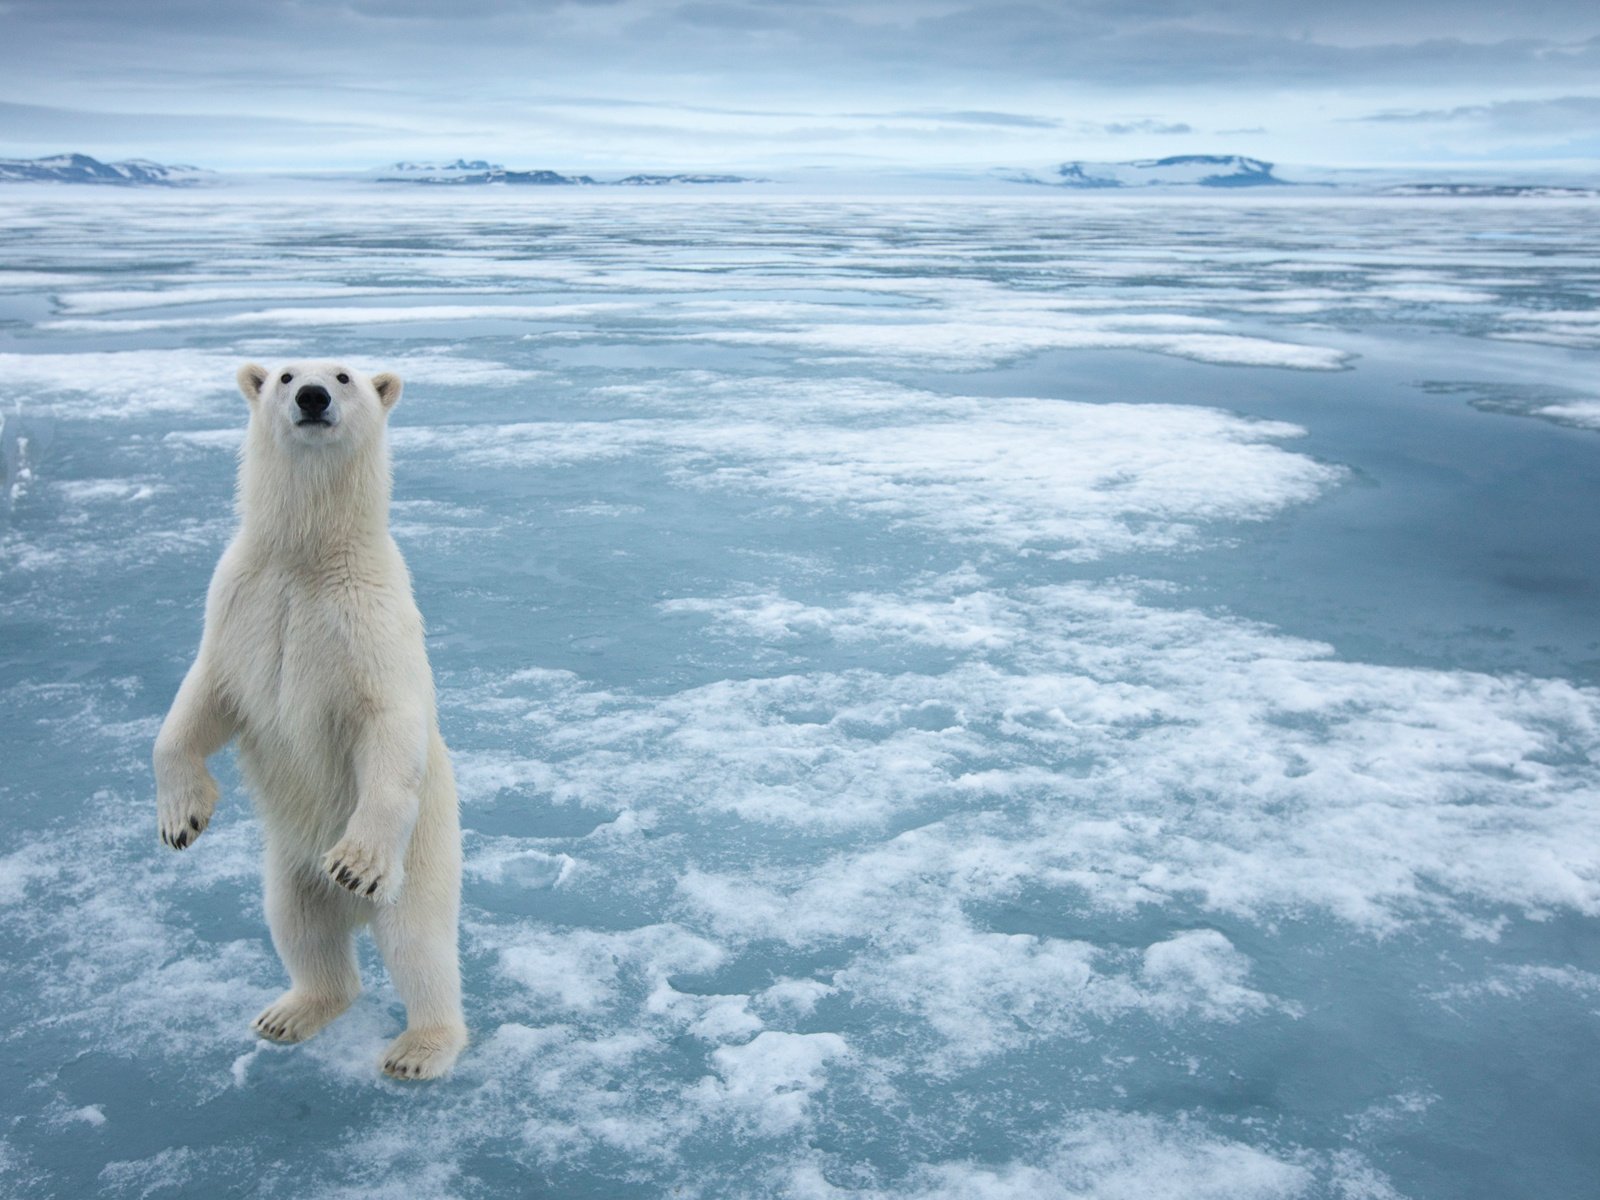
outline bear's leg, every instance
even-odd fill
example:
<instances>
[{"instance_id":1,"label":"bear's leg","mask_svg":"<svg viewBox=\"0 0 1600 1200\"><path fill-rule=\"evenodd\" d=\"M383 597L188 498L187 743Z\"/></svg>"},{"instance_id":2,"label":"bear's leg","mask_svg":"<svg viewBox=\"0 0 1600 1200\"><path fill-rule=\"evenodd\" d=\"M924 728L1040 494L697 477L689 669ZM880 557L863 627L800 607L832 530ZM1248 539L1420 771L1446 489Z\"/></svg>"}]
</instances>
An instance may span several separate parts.
<instances>
[{"instance_id":1,"label":"bear's leg","mask_svg":"<svg viewBox=\"0 0 1600 1200\"><path fill-rule=\"evenodd\" d=\"M291 988L256 1017L252 1028L262 1036L282 1043L306 1040L349 1007L361 989L352 936L362 917L359 903L323 880L313 864L291 863L281 851L274 850L269 839L266 867L265 906L273 942L291 978Z\"/></svg>"},{"instance_id":2,"label":"bear's leg","mask_svg":"<svg viewBox=\"0 0 1600 1200\"><path fill-rule=\"evenodd\" d=\"M386 1049L381 1066L385 1073L400 1079L432 1079L448 1072L468 1040L462 1013L457 941L458 881L425 879L425 871L412 875L394 905L378 905L372 917L372 932L407 1011L407 1029Z\"/></svg>"},{"instance_id":3,"label":"bear's leg","mask_svg":"<svg viewBox=\"0 0 1600 1200\"><path fill-rule=\"evenodd\" d=\"M199 837L208 825L218 799L218 786L204 763L233 736L237 723L217 697L203 640L202 650L186 676L157 737L153 759L157 789L158 824L162 842L180 851Z\"/></svg>"}]
</instances>

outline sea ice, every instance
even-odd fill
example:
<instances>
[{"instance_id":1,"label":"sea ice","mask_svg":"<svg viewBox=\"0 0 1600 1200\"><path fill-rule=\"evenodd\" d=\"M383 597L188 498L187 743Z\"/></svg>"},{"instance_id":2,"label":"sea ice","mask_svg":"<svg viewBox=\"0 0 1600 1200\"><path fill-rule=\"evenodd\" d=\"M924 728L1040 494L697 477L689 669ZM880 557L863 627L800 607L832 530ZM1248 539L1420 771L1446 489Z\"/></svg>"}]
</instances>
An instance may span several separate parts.
<instances>
[{"instance_id":1,"label":"sea ice","mask_svg":"<svg viewBox=\"0 0 1600 1200\"><path fill-rule=\"evenodd\" d=\"M90 196L26 188L3 196L0 347L0 727L4 734L0 938L8 1049L0 1171L19 1194L119 1195L1007 1197L1493 1200L1587 1195L1595 1178L1600 760L1592 408L1584 373L1600 307L1592 204L1233 197L1170 203L1033 193L1009 199L442 195L374 191ZM451 1081L411 1090L374 1072L400 1005L367 946L367 995L310 1044L286 1049L253 1042L247 1021L283 985L260 912L260 833L225 754L218 817L192 851L168 854L155 841L149 746L198 636L205 580L231 528L240 362L330 356L401 373L393 526L417 580L465 822L464 964L474 1042Z\"/></svg>"}]
</instances>

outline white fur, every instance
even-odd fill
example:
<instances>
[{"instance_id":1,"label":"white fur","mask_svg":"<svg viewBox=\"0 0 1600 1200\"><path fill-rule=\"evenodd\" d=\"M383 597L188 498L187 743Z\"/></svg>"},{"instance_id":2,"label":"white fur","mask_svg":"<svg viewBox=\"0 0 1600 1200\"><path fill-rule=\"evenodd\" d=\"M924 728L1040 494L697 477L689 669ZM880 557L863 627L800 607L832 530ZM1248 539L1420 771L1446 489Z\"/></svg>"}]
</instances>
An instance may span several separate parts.
<instances>
[{"instance_id":1,"label":"white fur","mask_svg":"<svg viewBox=\"0 0 1600 1200\"><path fill-rule=\"evenodd\" d=\"M154 757L161 839L180 850L204 832L219 794L204 760L237 736L241 767L259 808L266 839L265 904L272 937L291 979L291 989L256 1019L256 1032L276 1040L302 1041L345 1010L360 990L352 937L368 922L407 1009L407 1030L388 1048L382 1069L404 1079L446 1073L467 1041L461 1011L457 940L461 854L457 799L447 751L437 727L433 683L407 568L387 529L391 479L385 421L403 386L394 374L366 377L334 363L304 361L269 372L251 363L237 373L251 412L238 475L238 531L215 570L209 590L201 646L157 738ZM305 385L319 385L329 392L328 425L305 424L295 396Z\"/></svg>"}]
</instances>

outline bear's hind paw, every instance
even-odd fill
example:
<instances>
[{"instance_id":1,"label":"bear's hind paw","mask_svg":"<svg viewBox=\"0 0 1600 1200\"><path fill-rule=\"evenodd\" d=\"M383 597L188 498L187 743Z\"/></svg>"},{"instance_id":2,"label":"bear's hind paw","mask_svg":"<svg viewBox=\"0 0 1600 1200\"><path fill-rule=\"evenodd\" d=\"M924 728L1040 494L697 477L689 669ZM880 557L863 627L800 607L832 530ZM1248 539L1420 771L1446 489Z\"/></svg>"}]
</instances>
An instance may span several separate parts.
<instances>
[{"instance_id":1,"label":"bear's hind paw","mask_svg":"<svg viewBox=\"0 0 1600 1200\"><path fill-rule=\"evenodd\" d=\"M349 1007L352 999L304 997L291 990L263 1010L252 1023L252 1030L260 1036L280 1043L295 1043L307 1040Z\"/></svg>"},{"instance_id":2,"label":"bear's hind paw","mask_svg":"<svg viewBox=\"0 0 1600 1200\"><path fill-rule=\"evenodd\" d=\"M419 1080L437 1078L449 1072L467 1041L466 1031L462 1026L441 1026L410 1027L390 1044L382 1059L382 1071L391 1077L404 1080Z\"/></svg>"}]
</instances>

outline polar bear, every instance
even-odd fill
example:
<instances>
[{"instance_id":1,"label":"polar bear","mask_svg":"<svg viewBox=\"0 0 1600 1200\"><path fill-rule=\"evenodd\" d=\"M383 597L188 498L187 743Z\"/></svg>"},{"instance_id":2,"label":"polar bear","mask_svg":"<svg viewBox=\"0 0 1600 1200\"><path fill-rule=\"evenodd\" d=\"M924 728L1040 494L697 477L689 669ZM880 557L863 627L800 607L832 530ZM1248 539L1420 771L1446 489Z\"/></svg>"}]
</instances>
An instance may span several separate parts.
<instances>
[{"instance_id":1,"label":"polar bear","mask_svg":"<svg viewBox=\"0 0 1600 1200\"><path fill-rule=\"evenodd\" d=\"M458 804L447 750L438 729L432 678L407 568L387 529L391 476L385 423L403 387L394 373L366 377L334 362L296 362L271 372L249 363L236 376L251 411L238 472L236 535L220 559L208 590L201 646L158 735L153 754L161 841L180 851L205 832L219 794L204 760L237 736L240 766L257 804L265 835L265 906L272 938L291 980L290 989L257 1017L252 1028L263 1037L289 1043L309 1038L353 1003L360 986L353 945L356 927L368 923L407 1010L407 1028L384 1052L382 1071L407 1080L447 1073L465 1044L457 947L461 852Z\"/></svg>"}]
</instances>

